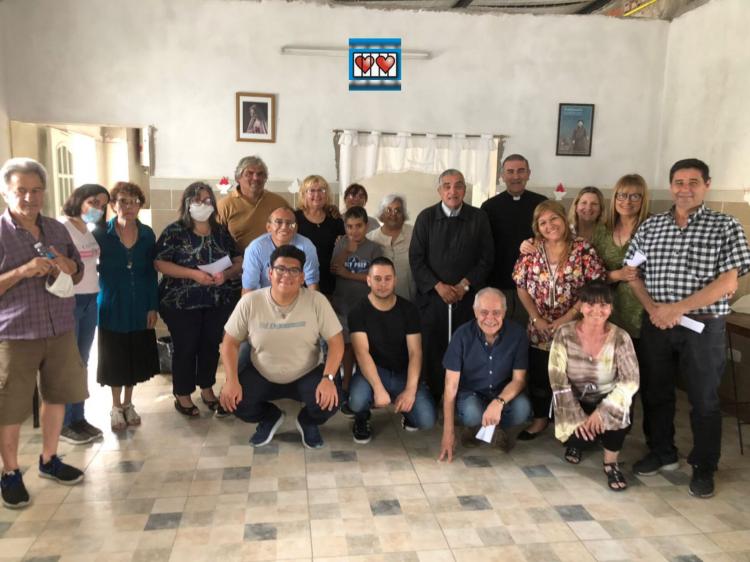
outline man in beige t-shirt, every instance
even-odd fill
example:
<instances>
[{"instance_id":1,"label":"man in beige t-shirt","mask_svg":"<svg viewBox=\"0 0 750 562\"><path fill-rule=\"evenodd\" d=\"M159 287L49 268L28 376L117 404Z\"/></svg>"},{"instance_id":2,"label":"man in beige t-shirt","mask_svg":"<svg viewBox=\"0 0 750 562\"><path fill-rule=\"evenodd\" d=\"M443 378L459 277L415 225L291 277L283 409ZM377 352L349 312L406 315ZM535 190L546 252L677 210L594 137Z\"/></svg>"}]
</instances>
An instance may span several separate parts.
<instances>
[{"instance_id":1,"label":"man in beige t-shirt","mask_svg":"<svg viewBox=\"0 0 750 562\"><path fill-rule=\"evenodd\" d=\"M250 442L255 448L268 444L283 422L284 413L269 401L287 398L305 403L296 419L296 426L307 448L320 448L324 444L318 428L337 411L341 396L341 385L338 374L344 347L341 325L327 299L319 292L303 288L305 253L290 244L275 249L271 256L271 287L253 291L243 296L225 326L225 334L221 349L222 360L227 379L220 396L222 406L244 421L258 424ZM251 346L251 360L241 373L236 372L240 344L247 340ZM320 338L326 339L328 351L325 363L321 363Z\"/></svg>"},{"instance_id":2,"label":"man in beige t-shirt","mask_svg":"<svg viewBox=\"0 0 750 562\"><path fill-rule=\"evenodd\" d=\"M243 252L252 241L266 232L266 225L269 215L277 208L289 205L280 195L264 190L268 177L268 168L261 158L256 156L249 156L241 159L238 164L235 171L235 179L238 183L237 188L217 203L217 221L226 226L230 233L237 243L238 251Z\"/></svg>"}]
</instances>

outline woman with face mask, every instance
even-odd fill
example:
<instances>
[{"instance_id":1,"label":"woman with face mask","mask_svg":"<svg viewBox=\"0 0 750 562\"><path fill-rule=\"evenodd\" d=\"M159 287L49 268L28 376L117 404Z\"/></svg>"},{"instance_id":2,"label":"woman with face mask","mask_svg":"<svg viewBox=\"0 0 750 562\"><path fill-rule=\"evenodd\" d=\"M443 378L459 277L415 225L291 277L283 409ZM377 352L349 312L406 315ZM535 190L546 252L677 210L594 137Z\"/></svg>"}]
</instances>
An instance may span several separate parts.
<instances>
[{"instance_id":1,"label":"woman with face mask","mask_svg":"<svg viewBox=\"0 0 750 562\"><path fill-rule=\"evenodd\" d=\"M91 232L96 225L104 222L106 207L110 199L109 193L103 186L96 184L87 184L79 187L73 191L63 206L63 215L59 220L64 224L81 256L84 266L84 275L80 282L74 287L76 303L75 316L75 326L78 348L83 362L87 365L97 326L97 296L99 289L97 263L100 253L100 247ZM84 414L84 401L73 404L67 404L60 439L71 444L85 444L102 436L102 431L88 422Z\"/></svg>"},{"instance_id":2,"label":"woman with face mask","mask_svg":"<svg viewBox=\"0 0 750 562\"><path fill-rule=\"evenodd\" d=\"M157 241L155 267L163 276L159 288L160 314L168 326L173 344L172 364L174 405L178 412L189 417L199 416L200 412L190 397L198 385L203 403L220 417L224 415L213 389L219 356L219 347L223 334L223 327L239 298L242 258L228 230L216 221L216 198L210 187L201 181L188 186L182 194L179 210L179 219L166 227ZM210 273L200 268L221 261L225 262L221 269Z\"/></svg>"}]
</instances>

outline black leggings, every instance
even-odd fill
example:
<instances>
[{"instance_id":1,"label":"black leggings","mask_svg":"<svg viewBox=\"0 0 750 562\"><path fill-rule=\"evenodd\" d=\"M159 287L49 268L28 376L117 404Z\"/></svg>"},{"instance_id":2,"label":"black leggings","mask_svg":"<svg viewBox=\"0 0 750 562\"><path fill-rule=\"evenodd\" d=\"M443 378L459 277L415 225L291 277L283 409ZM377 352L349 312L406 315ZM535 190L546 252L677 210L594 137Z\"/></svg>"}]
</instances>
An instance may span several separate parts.
<instances>
[{"instance_id":1,"label":"black leggings","mask_svg":"<svg viewBox=\"0 0 750 562\"><path fill-rule=\"evenodd\" d=\"M550 415L550 407L552 395L548 371L549 351L542 350L534 347L529 347L529 393L531 401L533 414L533 418L548 418Z\"/></svg>"},{"instance_id":2,"label":"black leggings","mask_svg":"<svg viewBox=\"0 0 750 562\"><path fill-rule=\"evenodd\" d=\"M629 427L616 430L610 430L606 431L599 436L602 445L607 451L617 452L621 450L624 442L625 437L629 429ZM580 438L573 434L565 443L565 447L575 447L581 449L586 447L591 444L591 441L587 441ZM586 414L591 414L596 408L598 404L581 403L579 403Z\"/></svg>"}]
</instances>

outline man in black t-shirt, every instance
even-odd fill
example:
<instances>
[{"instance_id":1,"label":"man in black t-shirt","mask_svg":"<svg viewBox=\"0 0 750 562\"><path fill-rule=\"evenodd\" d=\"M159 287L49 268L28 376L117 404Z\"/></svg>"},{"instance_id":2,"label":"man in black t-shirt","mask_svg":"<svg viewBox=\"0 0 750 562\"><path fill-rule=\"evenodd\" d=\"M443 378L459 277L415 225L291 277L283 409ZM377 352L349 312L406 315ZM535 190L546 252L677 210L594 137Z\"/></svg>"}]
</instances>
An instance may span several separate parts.
<instances>
[{"instance_id":1,"label":"man in black t-shirt","mask_svg":"<svg viewBox=\"0 0 750 562\"><path fill-rule=\"evenodd\" d=\"M436 414L435 404L425 383L419 380L422 360L419 311L411 302L395 294L396 280L394 264L388 258L378 257L373 260L367 273L367 283L370 288L370 294L350 311L348 318L351 341L359 368L352 379L349 391L349 406L355 415L353 430L354 442L362 444L368 443L372 436L369 421L371 407L381 408L393 403L395 412L402 414L402 425L407 432L430 428L435 424Z\"/></svg>"}]
</instances>

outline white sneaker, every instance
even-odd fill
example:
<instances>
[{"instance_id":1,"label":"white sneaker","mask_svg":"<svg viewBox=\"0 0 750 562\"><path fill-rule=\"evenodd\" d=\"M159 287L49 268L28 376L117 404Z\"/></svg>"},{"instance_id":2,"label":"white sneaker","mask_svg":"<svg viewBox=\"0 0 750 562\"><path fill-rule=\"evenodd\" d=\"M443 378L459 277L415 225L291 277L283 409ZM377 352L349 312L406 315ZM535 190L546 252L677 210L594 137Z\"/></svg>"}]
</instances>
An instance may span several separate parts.
<instances>
[{"instance_id":1,"label":"white sneaker","mask_svg":"<svg viewBox=\"0 0 750 562\"><path fill-rule=\"evenodd\" d=\"M123 409L119 407L113 407L110 414L111 420L111 429L114 431L121 431L127 428L127 422L124 416Z\"/></svg>"},{"instance_id":2,"label":"white sneaker","mask_svg":"<svg viewBox=\"0 0 750 562\"><path fill-rule=\"evenodd\" d=\"M133 404L131 403L123 407L124 418L126 422L129 426L141 424L141 418L136 411Z\"/></svg>"}]
</instances>

